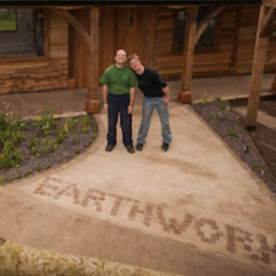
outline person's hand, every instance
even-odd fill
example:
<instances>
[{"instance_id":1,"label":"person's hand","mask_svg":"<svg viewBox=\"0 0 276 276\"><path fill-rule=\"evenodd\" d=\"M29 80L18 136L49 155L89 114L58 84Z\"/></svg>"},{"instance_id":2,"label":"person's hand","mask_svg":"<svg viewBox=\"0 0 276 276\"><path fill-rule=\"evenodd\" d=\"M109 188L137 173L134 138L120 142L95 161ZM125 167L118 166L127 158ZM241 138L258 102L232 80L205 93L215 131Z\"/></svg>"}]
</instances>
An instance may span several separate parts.
<instances>
[{"instance_id":1,"label":"person's hand","mask_svg":"<svg viewBox=\"0 0 276 276\"><path fill-rule=\"evenodd\" d=\"M168 104L169 102L169 98L165 97L163 98L162 99L162 100L164 104Z\"/></svg>"},{"instance_id":2,"label":"person's hand","mask_svg":"<svg viewBox=\"0 0 276 276\"><path fill-rule=\"evenodd\" d=\"M133 110L133 106L129 105L128 106L128 114L132 114Z\"/></svg>"},{"instance_id":3,"label":"person's hand","mask_svg":"<svg viewBox=\"0 0 276 276\"><path fill-rule=\"evenodd\" d=\"M108 112L108 103L104 103L103 107L105 112Z\"/></svg>"}]
</instances>

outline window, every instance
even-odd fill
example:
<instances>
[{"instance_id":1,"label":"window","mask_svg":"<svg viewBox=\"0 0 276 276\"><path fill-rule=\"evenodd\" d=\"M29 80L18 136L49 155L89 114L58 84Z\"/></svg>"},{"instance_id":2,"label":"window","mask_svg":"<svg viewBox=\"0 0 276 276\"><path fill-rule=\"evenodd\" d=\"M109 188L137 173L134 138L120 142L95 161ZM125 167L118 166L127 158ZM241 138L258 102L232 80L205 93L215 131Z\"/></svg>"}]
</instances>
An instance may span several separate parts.
<instances>
[{"instance_id":1,"label":"window","mask_svg":"<svg viewBox=\"0 0 276 276\"><path fill-rule=\"evenodd\" d=\"M173 44L174 52L178 53L182 53L183 51L184 41L185 35L186 17L186 13L185 9L181 9L176 11L176 16L174 28L174 42Z\"/></svg>"},{"instance_id":2,"label":"window","mask_svg":"<svg viewBox=\"0 0 276 276\"><path fill-rule=\"evenodd\" d=\"M11 58L26 57L45 56L45 44L44 9L0 9L0 58Z\"/></svg>"},{"instance_id":3,"label":"window","mask_svg":"<svg viewBox=\"0 0 276 276\"><path fill-rule=\"evenodd\" d=\"M11 31L16 31L17 29L17 15L16 10L12 9L0 9L0 32Z\"/></svg>"},{"instance_id":4,"label":"window","mask_svg":"<svg viewBox=\"0 0 276 276\"><path fill-rule=\"evenodd\" d=\"M215 45L215 31L216 21L214 18L209 24L207 28L206 28L204 32L199 39L195 47L195 52L204 52L209 51L214 49ZM209 13L214 9L209 7L207 8L200 8L199 11L198 16L198 20L197 25L199 26L202 22L206 15L207 14Z\"/></svg>"},{"instance_id":5,"label":"window","mask_svg":"<svg viewBox=\"0 0 276 276\"><path fill-rule=\"evenodd\" d=\"M185 37L186 17L186 13L185 9L181 9L176 11L176 15L174 33L174 42L173 44L174 52L178 53L182 53L183 51L184 41ZM215 35L216 21L217 20L213 19L205 30L203 34L202 34L195 47L195 53L210 51L210 50L214 50L215 46ZM207 7L209 8L199 8L198 18L197 22L197 26L199 26L204 19L205 17L212 9L212 8Z\"/></svg>"}]
</instances>

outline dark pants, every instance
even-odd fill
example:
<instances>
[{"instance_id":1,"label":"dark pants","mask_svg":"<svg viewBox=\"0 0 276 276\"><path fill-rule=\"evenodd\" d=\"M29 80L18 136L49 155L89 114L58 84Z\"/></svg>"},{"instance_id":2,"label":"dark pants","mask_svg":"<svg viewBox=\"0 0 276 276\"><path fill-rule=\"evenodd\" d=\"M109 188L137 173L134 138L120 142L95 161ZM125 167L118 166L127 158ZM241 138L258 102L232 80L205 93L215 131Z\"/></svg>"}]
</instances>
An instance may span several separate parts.
<instances>
[{"instance_id":1,"label":"dark pants","mask_svg":"<svg viewBox=\"0 0 276 276\"><path fill-rule=\"evenodd\" d=\"M108 93L108 105L109 109L108 114L108 132L107 136L108 144L110 144L115 145L117 141L116 140L116 128L118 117L118 113L120 113L120 122L122 130L123 136L123 142L125 146L132 145L133 145L132 134L132 115L127 113L127 111L130 99L129 100L129 95L122 95L116 96L112 94Z\"/></svg>"}]
</instances>

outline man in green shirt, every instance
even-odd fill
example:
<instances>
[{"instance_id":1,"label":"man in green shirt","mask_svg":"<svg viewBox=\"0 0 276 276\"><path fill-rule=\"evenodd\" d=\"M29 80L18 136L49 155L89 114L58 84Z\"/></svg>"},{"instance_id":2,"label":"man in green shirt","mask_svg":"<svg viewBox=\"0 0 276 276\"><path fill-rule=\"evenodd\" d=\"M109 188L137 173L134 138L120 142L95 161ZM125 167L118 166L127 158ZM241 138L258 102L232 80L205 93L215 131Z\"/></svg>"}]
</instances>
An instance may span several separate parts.
<instances>
[{"instance_id":1,"label":"man in green shirt","mask_svg":"<svg viewBox=\"0 0 276 276\"><path fill-rule=\"evenodd\" d=\"M115 55L115 63L108 67L99 81L103 84L103 100L104 104L103 107L106 112L108 112L108 127L106 151L112 151L117 142L116 137L116 128L118 116L118 113L120 113L121 126L123 134L123 142L129 153L134 153L132 134L132 114L135 96L135 87L139 84L134 73L126 64L127 59L125 50L119 49Z\"/></svg>"}]
</instances>

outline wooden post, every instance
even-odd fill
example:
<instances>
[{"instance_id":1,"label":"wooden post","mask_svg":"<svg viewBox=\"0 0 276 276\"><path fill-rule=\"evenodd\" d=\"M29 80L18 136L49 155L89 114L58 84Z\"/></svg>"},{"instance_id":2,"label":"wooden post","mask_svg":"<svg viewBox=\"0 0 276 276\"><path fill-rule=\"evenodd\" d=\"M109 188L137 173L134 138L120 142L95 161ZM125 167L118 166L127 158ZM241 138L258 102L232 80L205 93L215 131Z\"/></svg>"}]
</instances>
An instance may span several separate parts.
<instances>
[{"instance_id":1,"label":"wooden post","mask_svg":"<svg viewBox=\"0 0 276 276\"><path fill-rule=\"evenodd\" d=\"M259 19L258 24L255 44L253 64L251 78L251 83L246 116L246 124L248 128L255 128L257 123L257 119L258 107L260 98L260 94L262 83L264 67L265 62L266 52L268 41L268 36L264 37L259 36L262 30L263 30L266 13L266 8L263 6L261 6L259 14Z\"/></svg>"},{"instance_id":2,"label":"wooden post","mask_svg":"<svg viewBox=\"0 0 276 276\"><path fill-rule=\"evenodd\" d=\"M149 8L147 8L147 15L146 19L147 21L147 25L146 42L145 61L142 61L148 66L154 68L155 62L155 41L156 27L157 13L157 9L154 5Z\"/></svg>"},{"instance_id":3,"label":"wooden post","mask_svg":"<svg viewBox=\"0 0 276 276\"><path fill-rule=\"evenodd\" d=\"M272 92L276 94L276 63L275 65L275 76L274 80L272 84L271 91Z\"/></svg>"},{"instance_id":4,"label":"wooden post","mask_svg":"<svg viewBox=\"0 0 276 276\"><path fill-rule=\"evenodd\" d=\"M196 36L197 24L198 8L191 8L187 10L185 36L183 56L183 66L181 78L181 88L179 92L177 102L182 103L191 103L191 88L192 74L194 57L195 41Z\"/></svg>"},{"instance_id":5,"label":"wooden post","mask_svg":"<svg viewBox=\"0 0 276 276\"><path fill-rule=\"evenodd\" d=\"M90 46L89 50L88 73L88 98L86 102L85 112L89 114L92 113L100 112L100 104L98 99L97 90L99 78L99 7L91 7L90 14L90 36L92 40L91 48Z\"/></svg>"}]
</instances>

